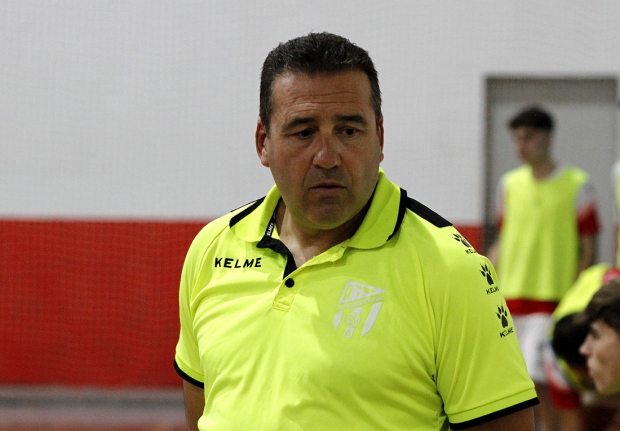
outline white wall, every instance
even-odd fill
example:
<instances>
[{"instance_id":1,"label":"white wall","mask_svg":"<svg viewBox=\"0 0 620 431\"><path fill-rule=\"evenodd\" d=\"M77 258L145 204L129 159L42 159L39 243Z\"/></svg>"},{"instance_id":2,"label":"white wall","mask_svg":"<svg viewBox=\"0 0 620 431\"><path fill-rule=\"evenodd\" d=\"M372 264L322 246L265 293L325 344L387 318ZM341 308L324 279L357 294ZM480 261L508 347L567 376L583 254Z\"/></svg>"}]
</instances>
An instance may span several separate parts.
<instances>
[{"instance_id":1,"label":"white wall","mask_svg":"<svg viewBox=\"0 0 620 431\"><path fill-rule=\"evenodd\" d=\"M455 223L481 224L484 217L484 78L490 74L549 76L620 75L620 1L499 1L495 0L411 1L257 1L72 0L41 1L3 0L0 4L0 217L208 218L219 215L265 194L272 181L269 172L260 165L254 151L253 136L257 117L259 71L265 56L277 43L313 31L329 31L342 34L369 51L379 71L383 93L386 136L386 158L383 165L389 176L416 197Z\"/></svg>"}]
</instances>

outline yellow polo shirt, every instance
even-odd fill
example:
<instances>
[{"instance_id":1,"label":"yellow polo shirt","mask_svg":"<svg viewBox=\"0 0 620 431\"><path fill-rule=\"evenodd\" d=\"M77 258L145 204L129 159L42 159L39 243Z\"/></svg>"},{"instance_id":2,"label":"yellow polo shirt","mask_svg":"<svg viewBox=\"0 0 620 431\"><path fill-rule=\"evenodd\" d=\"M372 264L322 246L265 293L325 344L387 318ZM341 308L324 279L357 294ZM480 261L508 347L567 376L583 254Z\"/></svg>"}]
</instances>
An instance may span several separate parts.
<instances>
[{"instance_id":1,"label":"yellow polo shirt","mask_svg":"<svg viewBox=\"0 0 620 431\"><path fill-rule=\"evenodd\" d=\"M184 266L180 290L181 331L175 358L176 369L183 378L204 388L205 408L198 425L203 431L246 430L430 430L463 429L538 403L521 354L510 315L496 283L497 277L489 261L474 250L447 221L412 199L381 172L371 205L355 236L315 257L298 268L279 239L271 218L281 195L275 186L265 198L207 225L193 241Z\"/></svg>"}]
</instances>

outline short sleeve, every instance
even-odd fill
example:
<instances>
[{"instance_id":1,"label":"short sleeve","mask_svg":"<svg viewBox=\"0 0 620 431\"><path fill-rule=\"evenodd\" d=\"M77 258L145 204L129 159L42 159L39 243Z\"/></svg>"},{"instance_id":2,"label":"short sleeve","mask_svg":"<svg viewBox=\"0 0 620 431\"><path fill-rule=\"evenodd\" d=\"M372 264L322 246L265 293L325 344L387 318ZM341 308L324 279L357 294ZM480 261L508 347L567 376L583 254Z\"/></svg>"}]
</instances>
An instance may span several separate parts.
<instances>
[{"instance_id":1,"label":"short sleeve","mask_svg":"<svg viewBox=\"0 0 620 431\"><path fill-rule=\"evenodd\" d=\"M600 225L596 200L596 194L593 184L588 180L581 185L578 193L576 205L578 229L579 233L583 235L590 235L598 233L600 229Z\"/></svg>"},{"instance_id":2,"label":"short sleeve","mask_svg":"<svg viewBox=\"0 0 620 431\"><path fill-rule=\"evenodd\" d=\"M177 372L183 379L197 386L204 387L204 377L200 361L200 356L193 323L194 317L191 306L193 292L197 275L200 270L202 256L199 238L200 233L188 251L183 267L179 291L179 305L180 331L179 339L177 344L174 364Z\"/></svg>"},{"instance_id":3,"label":"short sleeve","mask_svg":"<svg viewBox=\"0 0 620 431\"><path fill-rule=\"evenodd\" d=\"M453 256L447 263L447 271L443 271L430 286L437 331L437 386L444 403L444 408L453 429L464 429L533 405L537 404L536 394L519 347L513 321L505 301L501 294L494 268L485 256L477 255Z\"/></svg>"}]
</instances>

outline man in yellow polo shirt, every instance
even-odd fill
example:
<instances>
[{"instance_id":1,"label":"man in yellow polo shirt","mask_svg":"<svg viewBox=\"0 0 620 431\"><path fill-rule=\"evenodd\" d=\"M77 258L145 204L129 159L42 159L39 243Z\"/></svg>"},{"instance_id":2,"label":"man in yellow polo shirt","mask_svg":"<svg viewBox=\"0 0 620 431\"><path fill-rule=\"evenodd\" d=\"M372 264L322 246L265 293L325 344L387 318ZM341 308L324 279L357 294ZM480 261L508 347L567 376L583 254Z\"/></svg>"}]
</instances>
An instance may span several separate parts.
<instances>
[{"instance_id":1,"label":"man in yellow polo shirt","mask_svg":"<svg viewBox=\"0 0 620 431\"><path fill-rule=\"evenodd\" d=\"M206 431L235 430L443 430L452 429L532 431L536 395L516 339L513 322L499 289L494 268L444 219L412 198L389 180L379 166L383 158L383 121L377 73L367 52L342 37L326 33L315 33L280 44L266 58L261 75L260 116L256 131L256 150L262 164L270 169L276 184L263 198L210 223L198 235L189 250L183 270L180 291L181 331L174 364L183 381L189 429Z\"/></svg>"}]
</instances>

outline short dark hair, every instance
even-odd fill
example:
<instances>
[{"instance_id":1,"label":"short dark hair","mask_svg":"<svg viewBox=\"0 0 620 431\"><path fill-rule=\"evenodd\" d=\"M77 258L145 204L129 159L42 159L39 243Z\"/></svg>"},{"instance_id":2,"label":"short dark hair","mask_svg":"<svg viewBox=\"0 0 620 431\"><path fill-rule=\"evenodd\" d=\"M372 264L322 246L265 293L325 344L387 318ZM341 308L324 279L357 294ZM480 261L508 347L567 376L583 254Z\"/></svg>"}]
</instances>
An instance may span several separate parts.
<instances>
[{"instance_id":1,"label":"short dark hair","mask_svg":"<svg viewBox=\"0 0 620 431\"><path fill-rule=\"evenodd\" d=\"M575 319L578 313L573 313L565 316L557 321L553 329L551 344L556 356L564 360L569 364L575 366L586 365L586 358L579 353L579 348L584 341L589 331L589 325L585 322Z\"/></svg>"},{"instance_id":2,"label":"short dark hair","mask_svg":"<svg viewBox=\"0 0 620 431\"><path fill-rule=\"evenodd\" d=\"M554 128L554 120L550 114L538 106L531 106L517 113L508 123L509 128L513 130L519 127L527 127L545 131L548 132L552 132Z\"/></svg>"},{"instance_id":3,"label":"short dark hair","mask_svg":"<svg viewBox=\"0 0 620 431\"><path fill-rule=\"evenodd\" d=\"M593 296L586 308L579 316L579 320L590 324L595 321L600 320L615 330L620 336L620 278L615 278L600 288Z\"/></svg>"},{"instance_id":4,"label":"short dark hair","mask_svg":"<svg viewBox=\"0 0 620 431\"><path fill-rule=\"evenodd\" d=\"M286 73L294 73L305 74L310 76L322 73L334 73L348 71L360 71L366 74L370 82L372 103L377 123L381 117L381 94L376 70L368 52L343 37L330 33L325 32L321 33L313 33L281 43L269 53L263 64L261 75L259 116L268 134L273 107L273 86L276 78Z\"/></svg>"}]
</instances>

